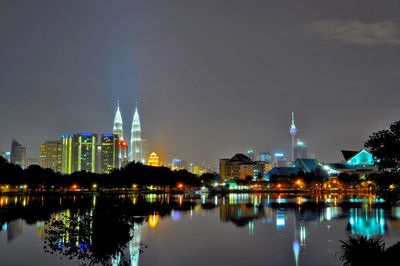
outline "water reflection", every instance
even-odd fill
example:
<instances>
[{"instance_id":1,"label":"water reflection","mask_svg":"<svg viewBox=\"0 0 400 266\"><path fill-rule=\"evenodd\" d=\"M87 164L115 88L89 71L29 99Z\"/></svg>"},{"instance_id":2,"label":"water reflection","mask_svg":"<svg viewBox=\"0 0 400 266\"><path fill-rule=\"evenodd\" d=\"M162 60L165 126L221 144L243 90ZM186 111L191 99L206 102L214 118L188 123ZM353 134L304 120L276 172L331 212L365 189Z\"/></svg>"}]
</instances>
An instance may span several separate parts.
<instances>
[{"instance_id":1,"label":"water reflection","mask_svg":"<svg viewBox=\"0 0 400 266\"><path fill-rule=\"evenodd\" d=\"M388 208L370 196L360 199L345 200L341 195L321 195L310 197L296 195L256 194L240 194L216 195L200 194L180 195L158 194L134 195L103 195L87 196L83 195L43 197L23 196L10 197L2 196L0 200L0 227L2 232L6 232L8 243L22 236L24 224L36 226L36 232L42 241L44 252L63 259L70 259L80 264L131 265L138 265L140 254L145 250L141 243L143 230L156 230L166 219L178 223L188 214L191 219L198 219L196 215L200 213L210 215L216 213L223 224L232 224L238 228L246 228L249 237L255 237L258 233L263 232L263 227L273 229L276 233L292 240L291 248L294 264L298 265L310 241L309 230L322 225L327 232L324 236L328 242L332 240L331 227L344 223L342 230L350 234L361 234L369 236L377 234L390 235L392 230L398 232L400 228L400 207Z\"/></svg>"}]
</instances>

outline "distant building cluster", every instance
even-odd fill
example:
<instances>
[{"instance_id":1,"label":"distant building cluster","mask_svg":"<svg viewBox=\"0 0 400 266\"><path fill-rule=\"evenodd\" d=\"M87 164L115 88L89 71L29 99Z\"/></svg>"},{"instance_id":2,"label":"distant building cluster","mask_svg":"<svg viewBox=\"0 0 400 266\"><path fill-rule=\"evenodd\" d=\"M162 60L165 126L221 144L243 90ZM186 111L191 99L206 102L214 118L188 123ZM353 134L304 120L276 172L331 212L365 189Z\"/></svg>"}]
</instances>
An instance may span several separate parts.
<instances>
[{"instance_id":1,"label":"distant building cluster","mask_svg":"<svg viewBox=\"0 0 400 266\"><path fill-rule=\"evenodd\" d=\"M171 163L164 163L158 153L154 152L148 153L148 141L142 138L141 124L138 107L135 107L131 127L129 143L125 137L122 117L120 107L118 102L117 109L114 117L112 133L98 134L88 132L68 134L63 134L59 140L46 140L40 147L40 151L39 158L27 158L26 147L20 144L17 140L13 139L11 146L11 152L7 152L0 149L0 155L12 163L20 166L26 168L32 165L39 165L44 168L49 168L56 172L66 174L70 174L77 171L84 171L96 173L109 173L114 169L124 167L131 162L136 162L156 167L165 166L175 170L186 170L198 175L216 170L208 166L205 162L201 164L197 165L178 158L173 159Z\"/></svg>"},{"instance_id":2,"label":"distant building cluster","mask_svg":"<svg viewBox=\"0 0 400 266\"><path fill-rule=\"evenodd\" d=\"M254 180L264 180L268 181L272 175L279 176L295 176L301 171L305 173L310 173L318 169L322 169L329 177L335 177L342 173L356 174L362 176L369 172L375 171L376 169L373 164L374 161L372 155L367 150L355 151L342 151L344 161L336 163L320 163L314 158L310 158L307 145L299 139L295 139L298 132L294 118L293 112L289 131L291 138L291 157L289 160L284 152L276 152L272 154L268 152L260 152L257 156L253 149L249 149L245 154L238 153L229 159L219 159L219 172L222 179L227 180L237 180L251 178Z\"/></svg>"}]
</instances>

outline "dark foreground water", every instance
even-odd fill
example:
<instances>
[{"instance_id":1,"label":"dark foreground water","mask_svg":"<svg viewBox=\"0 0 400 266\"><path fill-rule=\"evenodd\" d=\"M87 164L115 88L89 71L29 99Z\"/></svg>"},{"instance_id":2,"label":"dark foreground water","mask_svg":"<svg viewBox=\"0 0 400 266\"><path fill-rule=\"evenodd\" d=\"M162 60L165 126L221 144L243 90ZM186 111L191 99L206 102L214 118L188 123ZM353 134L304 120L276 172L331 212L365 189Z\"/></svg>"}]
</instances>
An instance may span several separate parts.
<instances>
[{"instance_id":1,"label":"dark foreground water","mask_svg":"<svg viewBox=\"0 0 400 266\"><path fill-rule=\"evenodd\" d=\"M205 195L161 195L150 194L142 196L130 195L104 196L72 196L36 197L30 196L0 197L0 265L69 265L74 264L143 265L342 265L338 258L340 250L339 240L344 240L350 234L383 235L387 246L400 241L400 207L385 208L383 204L372 197L365 196L351 199L338 195L311 197L280 194L230 194L225 196Z\"/></svg>"}]
</instances>

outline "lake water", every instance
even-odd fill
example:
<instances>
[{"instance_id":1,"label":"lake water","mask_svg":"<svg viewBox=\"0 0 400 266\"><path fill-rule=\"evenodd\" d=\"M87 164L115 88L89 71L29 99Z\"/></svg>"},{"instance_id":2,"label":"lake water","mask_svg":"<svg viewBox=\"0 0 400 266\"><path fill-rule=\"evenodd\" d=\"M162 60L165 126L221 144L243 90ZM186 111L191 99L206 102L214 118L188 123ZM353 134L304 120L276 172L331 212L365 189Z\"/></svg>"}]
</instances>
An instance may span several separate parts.
<instances>
[{"instance_id":1,"label":"lake water","mask_svg":"<svg viewBox=\"0 0 400 266\"><path fill-rule=\"evenodd\" d=\"M374 198L367 195L355 198L350 198L339 195L323 195L310 197L284 194L269 194L187 195L148 194L142 195L85 196L81 195L36 197L32 196L0 196L0 265L66 265L89 264L124 265L343 265L339 259L340 241L346 239L348 235L355 234L373 235L382 234L387 247L400 241L400 207L385 208L383 204Z\"/></svg>"}]
</instances>

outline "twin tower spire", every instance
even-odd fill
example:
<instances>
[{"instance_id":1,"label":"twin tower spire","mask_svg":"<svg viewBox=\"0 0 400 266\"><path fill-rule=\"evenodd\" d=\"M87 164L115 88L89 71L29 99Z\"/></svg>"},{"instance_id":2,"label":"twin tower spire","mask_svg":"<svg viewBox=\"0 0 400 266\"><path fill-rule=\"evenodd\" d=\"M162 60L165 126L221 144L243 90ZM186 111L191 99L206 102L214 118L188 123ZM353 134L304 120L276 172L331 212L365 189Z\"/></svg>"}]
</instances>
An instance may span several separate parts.
<instances>
[{"instance_id":1,"label":"twin tower spire","mask_svg":"<svg viewBox=\"0 0 400 266\"><path fill-rule=\"evenodd\" d=\"M137 162L145 163L145 159L143 155L143 145L141 135L141 130L140 119L137 105L136 103L135 111L133 117L132 125L131 130L131 135L129 149L129 160ZM120 140L124 142L124 137L123 124L122 118L120 110L119 101L118 102L117 111L114 118L113 130L113 134L118 135Z\"/></svg>"}]
</instances>

